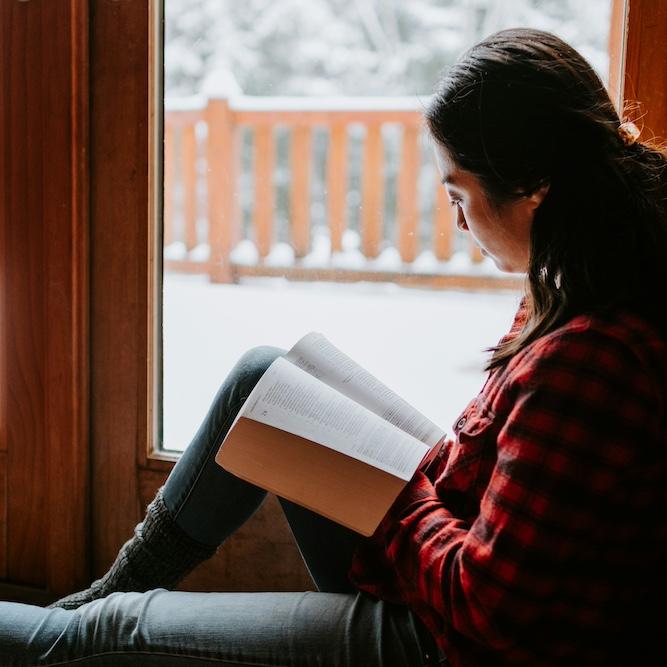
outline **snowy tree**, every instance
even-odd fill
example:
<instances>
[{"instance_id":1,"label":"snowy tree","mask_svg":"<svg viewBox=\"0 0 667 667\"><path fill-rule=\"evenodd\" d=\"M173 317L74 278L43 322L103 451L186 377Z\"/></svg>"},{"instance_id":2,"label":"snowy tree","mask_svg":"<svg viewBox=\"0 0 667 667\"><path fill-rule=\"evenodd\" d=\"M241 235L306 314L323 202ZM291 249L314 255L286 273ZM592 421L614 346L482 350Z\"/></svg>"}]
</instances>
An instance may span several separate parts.
<instances>
[{"instance_id":1,"label":"snowy tree","mask_svg":"<svg viewBox=\"0 0 667 667\"><path fill-rule=\"evenodd\" d=\"M199 94L204 80L212 68L229 68L247 95L408 95L430 93L440 71L454 60L462 51L484 36L501 28L525 25L552 31L571 43L585 55L602 75L606 77L609 0L481 0L270 0L166 0L165 62L167 96Z\"/></svg>"}]
</instances>

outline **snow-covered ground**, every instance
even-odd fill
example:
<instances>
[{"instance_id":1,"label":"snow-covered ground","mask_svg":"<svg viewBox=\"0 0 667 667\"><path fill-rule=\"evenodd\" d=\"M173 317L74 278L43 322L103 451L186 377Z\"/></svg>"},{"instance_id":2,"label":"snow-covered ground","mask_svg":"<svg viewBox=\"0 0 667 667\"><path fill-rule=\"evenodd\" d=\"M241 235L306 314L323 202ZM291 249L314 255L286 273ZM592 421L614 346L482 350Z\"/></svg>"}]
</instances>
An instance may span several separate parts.
<instances>
[{"instance_id":1,"label":"snow-covered ground","mask_svg":"<svg viewBox=\"0 0 667 667\"><path fill-rule=\"evenodd\" d=\"M288 349L308 331L319 331L441 427L450 432L452 421L483 383L484 348L494 344L507 331L519 301L518 292L465 292L412 289L386 283L335 284L331 283L293 283L280 279L244 279L240 285L211 285L205 277L167 274L164 280L164 378L163 411L164 447L181 451L192 438L222 380L243 352L256 345L272 345Z\"/></svg>"}]
</instances>

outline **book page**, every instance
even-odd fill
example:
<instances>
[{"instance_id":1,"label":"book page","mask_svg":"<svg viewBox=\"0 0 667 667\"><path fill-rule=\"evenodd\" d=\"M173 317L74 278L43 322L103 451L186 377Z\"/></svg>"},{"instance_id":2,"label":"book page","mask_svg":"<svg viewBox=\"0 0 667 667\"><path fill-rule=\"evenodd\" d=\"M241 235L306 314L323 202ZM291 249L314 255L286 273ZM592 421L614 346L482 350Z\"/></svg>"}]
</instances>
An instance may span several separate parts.
<instances>
[{"instance_id":1,"label":"book page","mask_svg":"<svg viewBox=\"0 0 667 667\"><path fill-rule=\"evenodd\" d=\"M254 388L236 418L246 417L294 434L335 450L376 467L404 480L409 480L428 450L427 446L412 436L393 426L356 402L283 358L279 357L271 365Z\"/></svg>"},{"instance_id":2,"label":"book page","mask_svg":"<svg viewBox=\"0 0 667 667\"><path fill-rule=\"evenodd\" d=\"M444 439L446 433L370 373L336 347L320 333L311 332L299 340L285 356L288 361L360 404L386 421L431 447Z\"/></svg>"}]
</instances>

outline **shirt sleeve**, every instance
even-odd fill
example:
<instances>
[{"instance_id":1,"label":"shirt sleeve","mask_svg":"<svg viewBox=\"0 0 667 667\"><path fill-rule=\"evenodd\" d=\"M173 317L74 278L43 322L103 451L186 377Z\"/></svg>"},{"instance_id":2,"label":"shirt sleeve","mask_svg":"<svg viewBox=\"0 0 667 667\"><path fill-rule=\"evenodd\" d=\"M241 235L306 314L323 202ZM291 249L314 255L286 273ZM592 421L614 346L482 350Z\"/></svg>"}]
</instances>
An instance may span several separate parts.
<instances>
[{"instance_id":1,"label":"shirt sleeve","mask_svg":"<svg viewBox=\"0 0 667 667\"><path fill-rule=\"evenodd\" d=\"M476 519L469 524L453 515L438 497L432 481L419 470L401 493L372 538L382 549L406 597L416 605L429 607L448 626L490 650L505 650L513 646L528 621L534 622L556 605L566 575L571 596L579 593L566 564L581 561L580 549L605 549L605 540L615 539L600 529L618 508L613 504L620 502L615 490L625 488L627 474L641 454L637 443L656 441L656 388L628 346L604 335L584 332L533 345L532 353L515 366L507 386L512 406L497 438L497 460ZM587 588L600 582L582 583L580 595L587 596ZM591 599L605 599L598 591Z\"/></svg>"}]
</instances>

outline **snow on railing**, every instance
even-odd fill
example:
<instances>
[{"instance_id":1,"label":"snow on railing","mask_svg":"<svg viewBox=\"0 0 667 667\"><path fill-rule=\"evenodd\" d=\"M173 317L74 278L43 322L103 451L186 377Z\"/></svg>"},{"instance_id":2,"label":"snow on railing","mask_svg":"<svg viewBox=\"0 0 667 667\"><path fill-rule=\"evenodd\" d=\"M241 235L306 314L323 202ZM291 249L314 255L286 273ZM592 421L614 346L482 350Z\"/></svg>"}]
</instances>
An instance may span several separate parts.
<instances>
[{"instance_id":1,"label":"snow on railing","mask_svg":"<svg viewBox=\"0 0 667 667\"><path fill-rule=\"evenodd\" d=\"M164 258L166 270L208 273L212 281L229 282L243 275L280 275L300 279L355 280L362 279L428 283L434 286L515 286L515 281L503 279L493 264L456 230L452 211L434 165L423 121L423 111L430 97L254 97L237 94L226 99L197 97L165 100Z\"/></svg>"}]
</instances>

